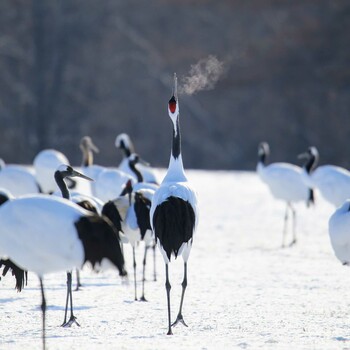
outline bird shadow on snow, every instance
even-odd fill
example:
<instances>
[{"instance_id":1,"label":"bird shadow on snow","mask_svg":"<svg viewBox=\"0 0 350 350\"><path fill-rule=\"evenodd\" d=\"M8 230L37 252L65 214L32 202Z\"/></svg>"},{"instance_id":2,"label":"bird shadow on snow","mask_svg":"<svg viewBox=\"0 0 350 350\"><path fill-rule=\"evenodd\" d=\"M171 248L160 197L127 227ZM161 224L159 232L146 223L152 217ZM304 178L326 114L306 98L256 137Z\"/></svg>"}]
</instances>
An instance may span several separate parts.
<instances>
[{"instance_id":1,"label":"bird shadow on snow","mask_svg":"<svg viewBox=\"0 0 350 350\"><path fill-rule=\"evenodd\" d=\"M344 342L346 342L350 341L350 338L346 338L341 336L337 337L333 337L332 340Z\"/></svg>"},{"instance_id":2,"label":"bird shadow on snow","mask_svg":"<svg viewBox=\"0 0 350 350\"><path fill-rule=\"evenodd\" d=\"M65 306L49 305L47 305L47 310L54 311L63 311L65 310ZM74 310L89 310L95 308L94 306L78 306L74 305ZM32 311L41 311L41 307L40 305L32 308Z\"/></svg>"},{"instance_id":3,"label":"bird shadow on snow","mask_svg":"<svg viewBox=\"0 0 350 350\"><path fill-rule=\"evenodd\" d=\"M20 299L18 298L0 298L0 304L14 302L14 301L18 301ZM24 298L19 298L22 299Z\"/></svg>"}]
</instances>

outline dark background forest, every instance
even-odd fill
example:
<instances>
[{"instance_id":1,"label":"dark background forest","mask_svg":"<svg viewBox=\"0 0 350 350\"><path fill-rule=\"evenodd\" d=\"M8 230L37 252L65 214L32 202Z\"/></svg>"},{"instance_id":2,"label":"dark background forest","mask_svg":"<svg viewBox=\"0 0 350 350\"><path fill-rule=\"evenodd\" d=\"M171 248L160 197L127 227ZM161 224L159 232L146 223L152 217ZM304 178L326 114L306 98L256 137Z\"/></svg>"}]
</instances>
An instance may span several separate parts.
<instances>
[{"instance_id":1,"label":"dark background forest","mask_svg":"<svg viewBox=\"0 0 350 350\"><path fill-rule=\"evenodd\" d=\"M176 71L180 82L188 75L192 65L211 55L223 63L224 71L213 88L190 95L180 95L181 124L185 167L209 169L254 169L257 157L257 146L260 141L269 141L271 148L271 161L299 162L295 156L312 144L319 149L321 162L350 167L350 0L249 0L153 0L145 1L125 0L1 0L0 5L0 119L1 157L8 163L31 163L38 151L44 148L54 148L66 154L72 164L79 165L81 161L79 143L81 136L90 135L100 150L94 161L99 164L117 166L122 154L114 146L115 137L123 131L129 134L141 156L155 166L167 167L171 138L171 123L167 114L167 104L172 92L172 74Z\"/></svg>"}]
</instances>

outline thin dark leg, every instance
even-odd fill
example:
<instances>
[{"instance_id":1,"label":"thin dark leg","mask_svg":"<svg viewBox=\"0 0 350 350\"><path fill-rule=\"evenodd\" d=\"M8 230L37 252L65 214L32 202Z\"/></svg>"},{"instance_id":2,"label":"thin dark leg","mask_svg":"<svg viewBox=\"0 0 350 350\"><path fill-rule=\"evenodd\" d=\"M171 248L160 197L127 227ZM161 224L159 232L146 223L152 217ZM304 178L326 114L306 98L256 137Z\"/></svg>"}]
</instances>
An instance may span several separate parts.
<instances>
[{"instance_id":1,"label":"thin dark leg","mask_svg":"<svg viewBox=\"0 0 350 350\"><path fill-rule=\"evenodd\" d=\"M292 211L293 228L293 239L291 243L290 242L290 246L292 246L297 243L296 230L296 212L293 206L291 204L290 207Z\"/></svg>"},{"instance_id":2,"label":"thin dark leg","mask_svg":"<svg viewBox=\"0 0 350 350\"><path fill-rule=\"evenodd\" d=\"M79 269L76 269L76 286L75 291L78 291L81 286L82 288L82 285L80 281L80 274Z\"/></svg>"},{"instance_id":3,"label":"thin dark leg","mask_svg":"<svg viewBox=\"0 0 350 350\"><path fill-rule=\"evenodd\" d=\"M282 248L286 247L285 246L285 242L287 230L288 214L289 207L289 203L287 203L286 210L284 218L283 236L282 239Z\"/></svg>"},{"instance_id":4,"label":"thin dark leg","mask_svg":"<svg viewBox=\"0 0 350 350\"><path fill-rule=\"evenodd\" d=\"M182 314L182 310L185 292L185 291L187 287L187 264L185 261L184 266L184 278L182 284L182 292L180 306L179 310L178 315L175 321L172 325L172 326L176 326L179 322L183 324L184 326L188 327L183 318Z\"/></svg>"},{"instance_id":5,"label":"thin dark leg","mask_svg":"<svg viewBox=\"0 0 350 350\"><path fill-rule=\"evenodd\" d=\"M69 272L67 274L67 279L68 291L70 300L71 314L70 319L62 326L66 327L70 327L73 323L76 323L79 327L80 325L76 320L76 318L73 313L73 307L72 288L72 274L73 273Z\"/></svg>"},{"instance_id":6,"label":"thin dark leg","mask_svg":"<svg viewBox=\"0 0 350 350\"><path fill-rule=\"evenodd\" d=\"M168 331L167 335L172 335L171 322L171 317L170 300L170 294L171 286L169 280L168 268L168 264L166 264L166 281L165 285L167 294L167 298L168 314Z\"/></svg>"},{"instance_id":7,"label":"thin dark leg","mask_svg":"<svg viewBox=\"0 0 350 350\"><path fill-rule=\"evenodd\" d=\"M140 301L147 301L144 294L145 294L144 289L145 291L145 270L146 264L147 252L149 247L145 244L145 249L143 263L143 270L142 287L142 295L140 299Z\"/></svg>"},{"instance_id":8,"label":"thin dark leg","mask_svg":"<svg viewBox=\"0 0 350 350\"><path fill-rule=\"evenodd\" d=\"M65 309L64 320L61 326L64 327L67 323L67 317L68 307L69 293L69 289L68 282L69 284L68 279L69 281L68 272L67 275L67 283L66 281L67 287L66 300Z\"/></svg>"},{"instance_id":9,"label":"thin dark leg","mask_svg":"<svg viewBox=\"0 0 350 350\"><path fill-rule=\"evenodd\" d=\"M41 308L42 310L42 336L43 350L45 350L46 346L45 341L45 333L46 315L46 301L45 297L44 290L43 282L41 277L39 277L41 290L42 300Z\"/></svg>"},{"instance_id":10,"label":"thin dark leg","mask_svg":"<svg viewBox=\"0 0 350 350\"><path fill-rule=\"evenodd\" d=\"M133 245L132 249L133 253L133 261L134 277L134 288L135 294L134 298L135 296L135 301L137 301L137 290L136 273L136 261L135 252L135 248Z\"/></svg>"},{"instance_id":11,"label":"thin dark leg","mask_svg":"<svg viewBox=\"0 0 350 350\"><path fill-rule=\"evenodd\" d=\"M156 265L156 242L155 239L152 247L153 251L153 255L154 269L154 281L157 281Z\"/></svg>"}]
</instances>

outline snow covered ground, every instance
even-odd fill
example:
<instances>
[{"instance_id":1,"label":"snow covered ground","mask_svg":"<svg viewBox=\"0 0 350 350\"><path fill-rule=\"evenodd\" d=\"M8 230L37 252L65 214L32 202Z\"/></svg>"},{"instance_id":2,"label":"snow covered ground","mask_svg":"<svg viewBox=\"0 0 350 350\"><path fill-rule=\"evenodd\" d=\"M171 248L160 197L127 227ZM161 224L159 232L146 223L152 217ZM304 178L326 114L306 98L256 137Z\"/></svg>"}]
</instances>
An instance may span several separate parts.
<instances>
[{"instance_id":1,"label":"snow covered ground","mask_svg":"<svg viewBox=\"0 0 350 350\"><path fill-rule=\"evenodd\" d=\"M173 329L174 336L166 336L167 320L164 266L161 256L157 251L158 282L152 282L152 264L148 264L146 291L147 303L133 301L131 247L125 246L128 271L130 276L129 284L123 283L115 271L110 270L96 274L85 268L81 275L84 286L82 290L74 293L75 313L82 327L62 328L58 326L63 322L66 273L45 276L46 297L48 302L47 323L47 344L49 349L232 349L350 349L350 270L341 265L335 257L329 242L327 223L334 209L318 195L316 208L307 209L301 202L297 207L298 217L297 229L299 240L297 246L281 249L283 219L285 207L284 203L275 201L253 172L187 171L188 176L197 189L200 205L200 222L189 262L188 288L186 293L183 314L189 328L179 325ZM9 276L0 281L0 349L41 349L41 327L40 292L38 280L35 275L29 274L28 286L19 294L14 289L14 280ZM179 258L170 265L172 289L172 315L175 320L180 299L183 263ZM138 267L140 280L143 246L138 249Z\"/></svg>"}]
</instances>

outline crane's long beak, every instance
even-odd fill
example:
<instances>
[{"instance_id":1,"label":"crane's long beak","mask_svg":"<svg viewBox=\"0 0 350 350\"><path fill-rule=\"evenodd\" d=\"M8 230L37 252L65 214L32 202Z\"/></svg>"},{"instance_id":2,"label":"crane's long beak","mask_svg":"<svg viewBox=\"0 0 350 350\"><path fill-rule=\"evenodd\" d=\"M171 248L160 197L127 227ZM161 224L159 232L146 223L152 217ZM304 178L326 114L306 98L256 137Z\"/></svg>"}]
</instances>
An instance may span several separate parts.
<instances>
[{"instance_id":1,"label":"crane's long beak","mask_svg":"<svg viewBox=\"0 0 350 350\"><path fill-rule=\"evenodd\" d=\"M306 152L300 154L296 157L299 159L308 159L309 158L309 154Z\"/></svg>"},{"instance_id":2,"label":"crane's long beak","mask_svg":"<svg viewBox=\"0 0 350 350\"><path fill-rule=\"evenodd\" d=\"M99 153L99 150L97 146L92 142L91 141L90 147L93 152L98 153Z\"/></svg>"},{"instance_id":3,"label":"crane's long beak","mask_svg":"<svg viewBox=\"0 0 350 350\"><path fill-rule=\"evenodd\" d=\"M141 158L138 159L138 163L139 163L146 166L150 166L150 163L149 163Z\"/></svg>"},{"instance_id":4,"label":"crane's long beak","mask_svg":"<svg viewBox=\"0 0 350 350\"><path fill-rule=\"evenodd\" d=\"M178 96L177 85L177 76L175 72L174 75L174 89L173 94L176 100L178 100Z\"/></svg>"},{"instance_id":5,"label":"crane's long beak","mask_svg":"<svg viewBox=\"0 0 350 350\"><path fill-rule=\"evenodd\" d=\"M89 181L94 181L93 179L75 170L73 170L72 175L69 177L79 177L85 179Z\"/></svg>"}]
</instances>

